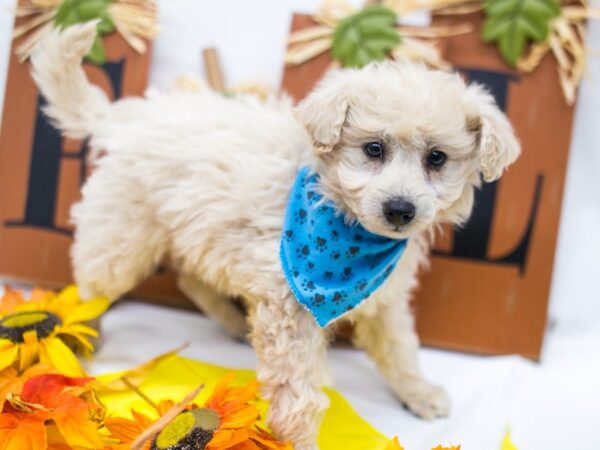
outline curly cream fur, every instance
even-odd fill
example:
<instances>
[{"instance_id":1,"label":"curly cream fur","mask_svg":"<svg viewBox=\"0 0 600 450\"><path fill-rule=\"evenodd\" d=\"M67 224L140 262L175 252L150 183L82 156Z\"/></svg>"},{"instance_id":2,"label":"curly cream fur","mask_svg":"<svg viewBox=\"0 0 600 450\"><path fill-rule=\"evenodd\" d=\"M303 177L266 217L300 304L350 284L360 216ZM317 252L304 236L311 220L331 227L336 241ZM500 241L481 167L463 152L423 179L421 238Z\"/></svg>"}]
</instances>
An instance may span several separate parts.
<instances>
[{"instance_id":1,"label":"curly cream fur","mask_svg":"<svg viewBox=\"0 0 600 450\"><path fill-rule=\"evenodd\" d=\"M72 256L75 278L85 296L104 295L116 300L150 274L165 257L169 257L179 272L181 290L237 337L246 333L245 320L227 298L240 296L248 304L251 335L259 360L257 372L265 395L271 402L268 421L280 438L292 440L298 450L315 449L320 419L328 403L322 390L329 378L325 363L327 334L294 299L284 279L277 254L288 192L299 167L308 164L320 173L324 192L350 220L357 220L373 232L392 237L410 237L408 247L396 270L370 300L348 316L355 324L355 343L367 350L399 399L414 413L428 419L447 414L450 405L443 390L424 381L417 365L418 339L414 331L409 302L419 265L426 263L430 231L441 222L463 223L468 217L481 173L493 180L518 156L519 148L507 120L480 87L467 87L457 75L428 71L422 67L390 63L372 65L364 69L332 72L295 112L286 99L272 99L265 104L249 98L230 99L214 93L158 95L145 99L128 98L112 103L86 80L79 63L94 38L95 24L87 24L51 35L33 57L34 77L49 103L46 112L69 137L89 136L96 167L83 188L83 199L71 211L76 230ZM414 222L398 229L390 227L382 217L381 203L391 196L407 196L418 210ZM425 153L433 144L450 155L447 167L438 173L428 172L423 163ZM360 148L370 138L385 142L388 153L384 164L368 160Z\"/></svg>"}]
</instances>

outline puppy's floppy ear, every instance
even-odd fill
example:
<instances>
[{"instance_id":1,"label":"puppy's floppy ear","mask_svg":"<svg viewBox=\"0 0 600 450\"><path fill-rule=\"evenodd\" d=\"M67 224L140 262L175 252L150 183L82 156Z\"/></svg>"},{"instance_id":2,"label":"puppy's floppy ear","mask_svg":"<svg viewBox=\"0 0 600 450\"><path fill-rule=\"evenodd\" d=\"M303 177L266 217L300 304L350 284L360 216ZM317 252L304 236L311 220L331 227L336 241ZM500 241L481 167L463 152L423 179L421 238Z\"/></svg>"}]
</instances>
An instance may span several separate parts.
<instances>
[{"instance_id":1,"label":"puppy's floppy ear","mask_svg":"<svg viewBox=\"0 0 600 450\"><path fill-rule=\"evenodd\" d=\"M317 86L297 107L295 113L296 117L305 127L313 142L313 147L317 153L329 153L340 140L343 127L349 107L347 75L346 71L331 71Z\"/></svg>"},{"instance_id":2,"label":"puppy's floppy ear","mask_svg":"<svg viewBox=\"0 0 600 450\"><path fill-rule=\"evenodd\" d=\"M475 133L480 159L480 169L485 181L490 182L499 178L505 169L517 159L520 153L520 146L509 120L496 104L492 95L479 85L470 85L466 91L466 122L468 131Z\"/></svg>"}]
</instances>

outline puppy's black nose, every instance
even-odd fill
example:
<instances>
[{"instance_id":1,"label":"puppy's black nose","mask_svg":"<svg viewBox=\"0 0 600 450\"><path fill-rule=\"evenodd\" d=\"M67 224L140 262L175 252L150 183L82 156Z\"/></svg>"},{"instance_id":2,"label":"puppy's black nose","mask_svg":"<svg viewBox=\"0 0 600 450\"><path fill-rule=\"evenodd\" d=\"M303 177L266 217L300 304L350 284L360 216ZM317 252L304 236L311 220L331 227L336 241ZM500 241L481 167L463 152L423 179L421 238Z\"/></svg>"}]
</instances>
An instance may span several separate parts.
<instances>
[{"instance_id":1,"label":"puppy's black nose","mask_svg":"<svg viewBox=\"0 0 600 450\"><path fill-rule=\"evenodd\" d=\"M389 223L396 226L405 225L412 221L415 216L415 212L416 210L414 204L400 197L397 197L387 201L383 205L383 213Z\"/></svg>"}]
</instances>

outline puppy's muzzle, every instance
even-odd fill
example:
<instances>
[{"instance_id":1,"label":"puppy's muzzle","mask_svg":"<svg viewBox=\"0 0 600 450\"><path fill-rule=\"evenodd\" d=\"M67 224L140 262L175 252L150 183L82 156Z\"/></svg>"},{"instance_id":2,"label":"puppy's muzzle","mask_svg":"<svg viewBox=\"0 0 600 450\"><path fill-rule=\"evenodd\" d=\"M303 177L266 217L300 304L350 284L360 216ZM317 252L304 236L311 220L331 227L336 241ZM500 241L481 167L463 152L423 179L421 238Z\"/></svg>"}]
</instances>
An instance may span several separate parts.
<instances>
[{"instance_id":1,"label":"puppy's muzzle","mask_svg":"<svg viewBox=\"0 0 600 450\"><path fill-rule=\"evenodd\" d=\"M383 213L387 221L396 227L405 225L409 223L414 219L416 211L414 204L401 197L395 197L383 203Z\"/></svg>"}]
</instances>

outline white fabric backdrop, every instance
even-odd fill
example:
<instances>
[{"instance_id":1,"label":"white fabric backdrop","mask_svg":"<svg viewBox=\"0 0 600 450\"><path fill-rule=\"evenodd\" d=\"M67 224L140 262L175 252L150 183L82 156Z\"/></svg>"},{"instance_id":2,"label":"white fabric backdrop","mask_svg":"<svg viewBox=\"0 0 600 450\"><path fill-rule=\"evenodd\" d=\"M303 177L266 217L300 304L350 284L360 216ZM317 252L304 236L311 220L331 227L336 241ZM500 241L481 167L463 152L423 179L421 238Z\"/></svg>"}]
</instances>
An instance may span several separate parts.
<instances>
[{"instance_id":1,"label":"white fabric backdrop","mask_svg":"<svg viewBox=\"0 0 600 450\"><path fill-rule=\"evenodd\" d=\"M360 413L386 434L398 435L408 450L426 450L440 443L462 443L465 450L495 450L508 424L520 450L591 450L600 448L600 267L596 259L600 251L600 59L590 59L589 75L581 87L570 157L550 307L550 324L541 365L516 357L479 357L429 349L422 350L422 366L429 378L445 386L453 399L452 418L428 423L413 418L398 405L369 361L357 350L333 348L329 356L335 378L335 386L347 397ZM260 81L277 86L281 77L284 46L292 11L311 12L318 6L320 0L159 0L161 32L154 49L151 84L166 89L180 74L203 74L200 53L202 48L215 45L219 50L228 84L246 81ZM133 303L119 305L108 313L104 325L105 342L90 370L96 373L128 367L187 341L192 343L184 355L224 365L252 368L256 362L250 347L229 341L215 325L198 315ZM0 0L0 105L3 97L15 0ZM591 23L588 34L588 44L597 54L600 49L600 23Z\"/></svg>"}]
</instances>

